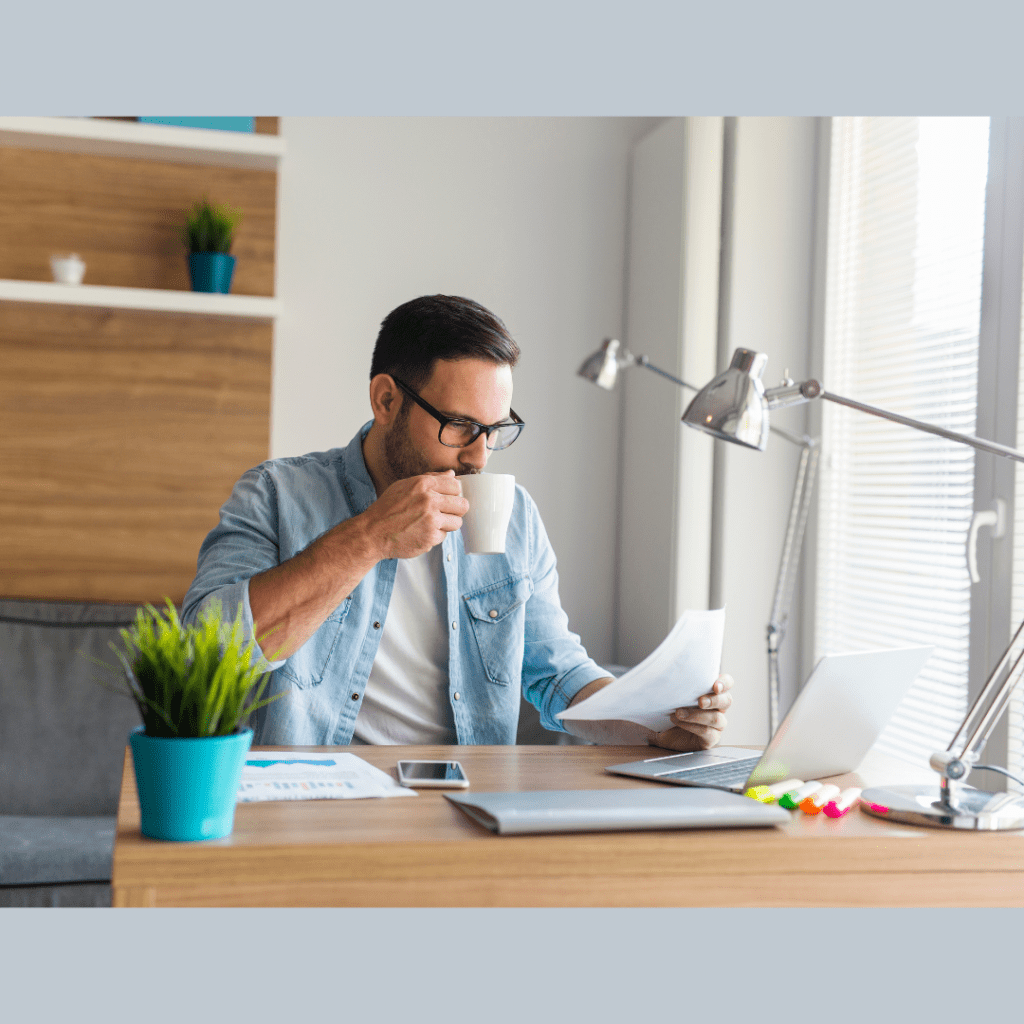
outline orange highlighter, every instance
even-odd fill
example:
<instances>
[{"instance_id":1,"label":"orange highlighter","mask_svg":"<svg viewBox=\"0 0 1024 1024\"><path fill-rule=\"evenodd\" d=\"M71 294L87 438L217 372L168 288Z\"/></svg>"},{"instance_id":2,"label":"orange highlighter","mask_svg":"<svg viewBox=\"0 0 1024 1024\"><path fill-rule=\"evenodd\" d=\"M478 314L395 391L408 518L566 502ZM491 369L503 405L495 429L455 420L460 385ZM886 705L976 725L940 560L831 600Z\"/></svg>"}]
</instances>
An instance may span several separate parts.
<instances>
[{"instance_id":1,"label":"orange highlighter","mask_svg":"<svg viewBox=\"0 0 1024 1024\"><path fill-rule=\"evenodd\" d=\"M830 784L822 786L817 790L806 797L799 805L805 813L813 815L820 813L825 805L840 795L840 787Z\"/></svg>"}]
</instances>

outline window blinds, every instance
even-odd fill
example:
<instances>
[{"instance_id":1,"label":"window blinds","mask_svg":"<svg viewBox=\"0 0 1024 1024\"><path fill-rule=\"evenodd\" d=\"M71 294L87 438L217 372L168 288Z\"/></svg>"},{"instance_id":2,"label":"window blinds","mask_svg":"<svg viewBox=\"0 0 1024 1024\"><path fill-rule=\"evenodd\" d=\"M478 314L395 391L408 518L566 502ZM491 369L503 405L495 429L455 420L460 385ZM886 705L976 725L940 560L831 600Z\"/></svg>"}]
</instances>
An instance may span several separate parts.
<instances>
[{"instance_id":1,"label":"window blinds","mask_svg":"<svg viewBox=\"0 0 1024 1024\"><path fill-rule=\"evenodd\" d=\"M1011 636L1024 618L1024 464L1015 463L1013 543L1013 555L1011 579ZM1008 770L1019 775L1024 775L1024 696L1018 683L1018 688L1011 698L1008 711ZM1016 447L1024 451L1024 344L1020 344L1018 383L1018 406ZM1007 786L1011 791L1022 792L1024 788L1011 782ZM1021 338L1024 341L1024 311L1022 311Z\"/></svg>"},{"instance_id":2,"label":"window blinds","mask_svg":"<svg viewBox=\"0 0 1024 1024\"><path fill-rule=\"evenodd\" d=\"M834 118L833 123L823 382L829 391L966 433L974 433L989 120L981 118ZM927 643L937 649L880 740L879 748L918 763L948 744L967 707L970 588L964 553L973 504L974 457L971 448L824 402L817 565L816 655Z\"/></svg>"}]
</instances>

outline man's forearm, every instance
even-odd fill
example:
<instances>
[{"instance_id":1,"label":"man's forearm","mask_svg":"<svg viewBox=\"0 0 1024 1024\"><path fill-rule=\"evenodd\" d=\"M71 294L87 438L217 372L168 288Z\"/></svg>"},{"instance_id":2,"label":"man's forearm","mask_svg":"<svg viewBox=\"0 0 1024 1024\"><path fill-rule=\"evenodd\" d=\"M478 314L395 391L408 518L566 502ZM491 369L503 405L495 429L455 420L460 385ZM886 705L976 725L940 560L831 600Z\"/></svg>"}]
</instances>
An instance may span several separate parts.
<instances>
[{"instance_id":1,"label":"man's forearm","mask_svg":"<svg viewBox=\"0 0 1024 1024\"><path fill-rule=\"evenodd\" d=\"M268 660L280 660L288 657L300 648L382 557L362 518L358 516L338 524L294 557L250 579L249 584L249 600L254 622L254 634Z\"/></svg>"},{"instance_id":2,"label":"man's forearm","mask_svg":"<svg viewBox=\"0 0 1024 1024\"><path fill-rule=\"evenodd\" d=\"M645 745L653 734L651 730L632 722L617 720L583 720L567 719L562 723L569 734L589 742L601 745ZM593 681L579 691L570 702L570 707L582 701L615 680L611 677L604 677Z\"/></svg>"}]
</instances>

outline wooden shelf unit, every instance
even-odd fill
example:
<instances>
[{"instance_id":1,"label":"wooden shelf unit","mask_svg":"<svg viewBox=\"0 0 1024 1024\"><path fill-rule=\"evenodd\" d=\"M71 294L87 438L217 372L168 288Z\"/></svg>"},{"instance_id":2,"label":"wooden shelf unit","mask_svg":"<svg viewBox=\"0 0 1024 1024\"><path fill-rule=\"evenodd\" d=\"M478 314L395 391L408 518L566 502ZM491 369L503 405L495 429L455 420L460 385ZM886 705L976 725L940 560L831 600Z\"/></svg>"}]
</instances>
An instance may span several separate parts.
<instances>
[{"instance_id":1,"label":"wooden shelf unit","mask_svg":"<svg viewBox=\"0 0 1024 1024\"><path fill-rule=\"evenodd\" d=\"M274 293L276 237L277 169L284 146L273 119L257 119L258 133L250 134L92 119L1 117L0 127L0 467L0 595L17 598L162 604L165 595L180 602L195 572L198 549L238 477L268 457L273 331L280 304ZM189 205L203 197L244 211L233 249L237 261L231 295L192 293L179 229ZM51 283L49 257L59 252L77 252L86 263L86 283L76 286Z\"/></svg>"}]
</instances>

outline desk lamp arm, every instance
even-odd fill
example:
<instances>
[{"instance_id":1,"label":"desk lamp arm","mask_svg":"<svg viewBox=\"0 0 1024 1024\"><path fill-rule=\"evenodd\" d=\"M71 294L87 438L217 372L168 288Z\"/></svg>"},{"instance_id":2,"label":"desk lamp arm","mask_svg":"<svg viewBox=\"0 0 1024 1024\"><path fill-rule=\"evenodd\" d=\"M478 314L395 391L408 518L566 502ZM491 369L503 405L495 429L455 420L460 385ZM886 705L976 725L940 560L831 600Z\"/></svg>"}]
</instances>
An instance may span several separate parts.
<instances>
[{"instance_id":1,"label":"desk lamp arm","mask_svg":"<svg viewBox=\"0 0 1024 1024\"><path fill-rule=\"evenodd\" d=\"M767 628L769 699L769 736L774 736L779 724L779 701L780 677L778 656L779 648L785 636L793 594L799 558L808 517L820 450L818 440L806 436L800 437L782 429L772 427L774 432L802 448L793 490L787 526L781 553L771 613Z\"/></svg>"},{"instance_id":2,"label":"desk lamp arm","mask_svg":"<svg viewBox=\"0 0 1024 1024\"><path fill-rule=\"evenodd\" d=\"M970 772L1007 705L1024 671L1024 651L1018 655L1008 673L1003 677L1014 650L1024 633L1023 621L1010 643L988 678L946 750L932 755L929 765L942 776L943 798L953 803L952 783L962 782ZM817 380L808 380L798 384L787 381L777 388L765 390L765 399L769 409L779 408L820 398L910 427L970 446L982 451L1024 463L1024 452L988 440L946 429L825 391Z\"/></svg>"},{"instance_id":3,"label":"desk lamp arm","mask_svg":"<svg viewBox=\"0 0 1024 1024\"><path fill-rule=\"evenodd\" d=\"M768 424L770 432L802 448L776 584L771 616L767 629L769 693L769 734L773 735L778 725L779 671L778 654L785 632L794 586L796 569L808 515L819 450L817 441ZM647 355L634 355L618 339L606 338L599 349L586 358L577 371L578 375L610 392L615 387L620 371L640 366L682 387L697 392L698 388L652 363ZM789 404L810 400L787 377L782 390L793 393Z\"/></svg>"},{"instance_id":4,"label":"desk lamp arm","mask_svg":"<svg viewBox=\"0 0 1024 1024\"><path fill-rule=\"evenodd\" d=\"M895 413L864 403L825 391L818 381L812 379L796 384L784 384L777 388L766 390L764 394L769 410L799 404L819 398L873 415L928 433L971 446L982 451L1024 462L1024 452L981 438L964 434Z\"/></svg>"},{"instance_id":5,"label":"desk lamp arm","mask_svg":"<svg viewBox=\"0 0 1024 1024\"><path fill-rule=\"evenodd\" d=\"M770 432L802 448L793 492L777 578L770 619L767 625L767 643L769 698L769 736L773 736L779 725L779 701L780 687L779 650L785 637L800 552L807 522L820 449L818 440L769 424ZM651 363L647 355L635 356L624 347L614 354L619 368L641 366L683 387L696 392L698 388ZM800 402L808 400L801 395Z\"/></svg>"},{"instance_id":6,"label":"desk lamp arm","mask_svg":"<svg viewBox=\"0 0 1024 1024\"><path fill-rule=\"evenodd\" d=\"M940 773L940 786L873 787L862 794L862 808L869 813L895 821L932 827L994 831L1024 828L1024 797L960 787L956 783L968 774L1005 707L1024 669L1024 653L1000 680L1024 629L1022 624L957 732L948 750L931 758L931 766ZM820 398L1016 461L1024 462L1024 452L978 438L942 428L827 392L816 379L798 383L785 379L777 388L765 390L760 379L768 358L762 353L742 348L735 350L729 367L701 389L683 415L684 424L749 448L765 451L771 410Z\"/></svg>"},{"instance_id":7,"label":"desk lamp arm","mask_svg":"<svg viewBox=\"0 0 1024 1024\"><path fill-rule=\"evenodd\" d=\"M1000 678L1011 660L1013 651L1024 634L1024 622L1022 622L1004 653L992 671L950 743L946 751L933 754L930 760L930 766L948 781L963 781L977 762L994 728L1005 709L1024 671L1024 650L1020 653L1000 683ZM973 724L973 729L967 737L962 739Z\"/></svg>"}]
</instances>

